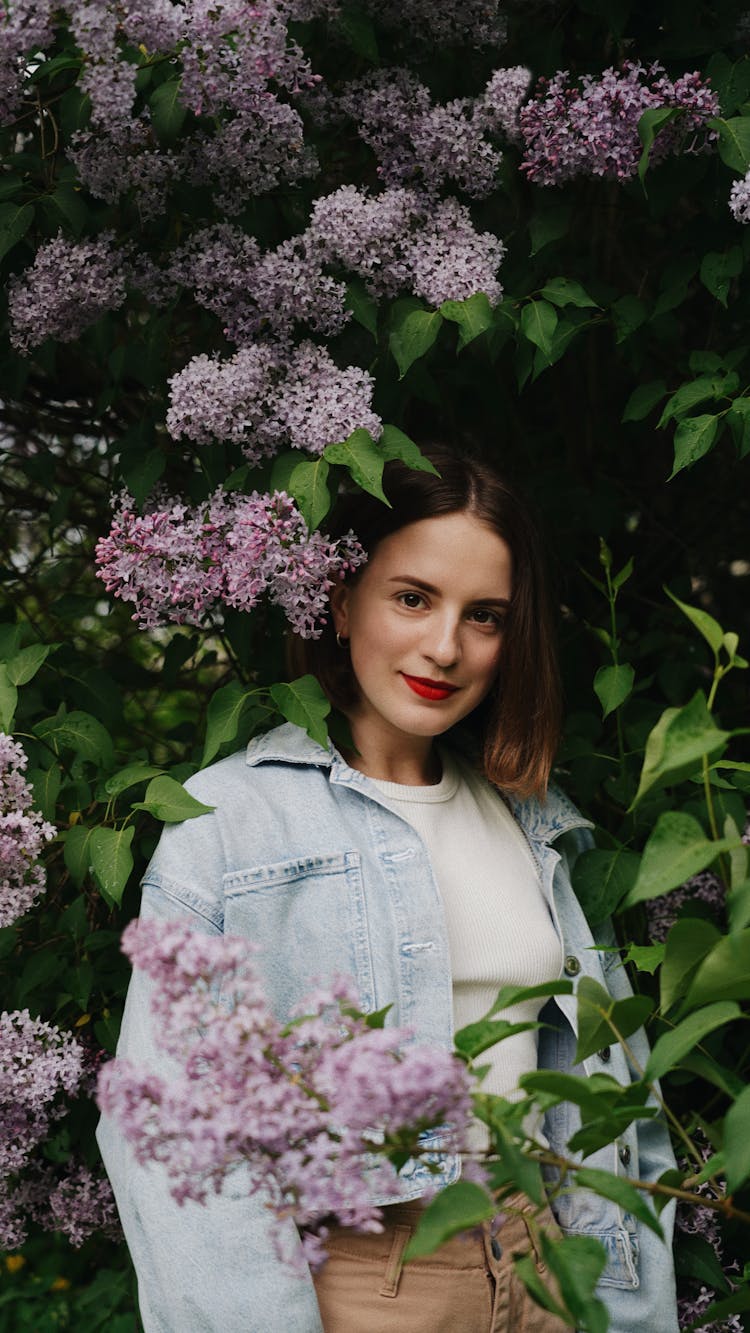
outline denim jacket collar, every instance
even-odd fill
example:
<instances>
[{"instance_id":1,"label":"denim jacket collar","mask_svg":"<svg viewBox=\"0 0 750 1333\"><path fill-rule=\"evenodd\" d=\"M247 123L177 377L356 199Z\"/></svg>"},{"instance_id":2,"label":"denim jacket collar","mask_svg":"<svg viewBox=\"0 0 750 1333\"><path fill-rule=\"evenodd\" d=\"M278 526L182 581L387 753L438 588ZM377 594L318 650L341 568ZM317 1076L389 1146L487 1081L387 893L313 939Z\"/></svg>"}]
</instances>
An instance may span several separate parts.
<instances>
[{"instance_id":1,"label":"denim jacket collar","mask_svg":"<svg viewBox=\"0 0 750 1333\"><path fill-rule=\"evenodd\" d=\"M330 740L325 748L313 740L303 728L288 722L260 736L253 738L247 746L246 763L251 767L268 761L329 768L331 781L366 787L368 783L366 775L350 767ZM533 797L520 799L511 793L502 793L513 815L528 837L538 843L550 844L567 831L576 828L593 828L592 822L584 819L570 800L558 788L549 789L545 802Z\"/></svg>"}]
</instances>

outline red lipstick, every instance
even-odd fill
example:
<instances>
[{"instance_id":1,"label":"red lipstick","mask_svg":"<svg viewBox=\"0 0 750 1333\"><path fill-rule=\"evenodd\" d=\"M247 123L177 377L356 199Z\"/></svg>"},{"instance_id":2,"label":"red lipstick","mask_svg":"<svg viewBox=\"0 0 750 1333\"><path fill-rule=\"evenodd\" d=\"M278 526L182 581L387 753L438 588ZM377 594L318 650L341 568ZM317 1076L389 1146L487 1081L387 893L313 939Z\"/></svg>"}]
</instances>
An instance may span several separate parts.
<instances>
[{"instance_id":1,"label":"red lipstick","mask_svg":"<svg viewBox=\"0 0 750 1333\"><path fill-rule=\"evenodd\" d=\"M443 682L436 682L424 678L420 678L401 673L409 687L417 694L424 698L437 701L446 699L454 693L457 687L449 685Z\"/></svg>"}]
</instances>

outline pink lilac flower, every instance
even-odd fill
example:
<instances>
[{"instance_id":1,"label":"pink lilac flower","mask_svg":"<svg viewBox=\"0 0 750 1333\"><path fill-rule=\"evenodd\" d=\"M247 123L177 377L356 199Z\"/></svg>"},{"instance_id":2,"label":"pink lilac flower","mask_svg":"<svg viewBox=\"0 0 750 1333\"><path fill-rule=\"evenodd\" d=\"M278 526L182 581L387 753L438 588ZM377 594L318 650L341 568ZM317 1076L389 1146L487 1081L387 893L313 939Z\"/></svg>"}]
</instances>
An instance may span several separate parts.
<instances>
[{"instance_id":1,"label":"pink lilac flower","mask_svg":"<svg viewBox=\"0 0 750 1333\"><path fill-rule=\"evenodd\" d=\"M494 133L513 143L519 142L521 138L520 121L520 110L528 94L531 80L531 72L523 66L496 69L475 104L475 116L481 120L486 132Z\"/></svg>"},{"instance_id":2,"label":"pink lilac flower","mask_svg":"<svg viewBox=\"0 0 750 1333\"><path fill-rule=\"evenodd\" d=\"M114 204L124 195L132 191L142 219L157 217L166 210L169 190L181 176L181 161L174 151L159 146L147 120L141 117L132 119L125 125L117 126L111 133L102 129L92 132L87 130L74 132L67 155L75 167L82 185L95 197Z\"/></svg>"},{"instance_id":3,"label":"pink lilac flower","mask_svg":"<svg viewBox=\"0 0 750 1333\"><path fill-rule=\"evenodd\" d=\"M270 92L264 90L231 118L218 124L212 133L200 130L184 142L180 156L181 172L195 186L211 186L217 206L227 215L234 216L242 210L249 197L267 192L277 187L281 181L293 182L317 173L318 163L314 150L304 144L304 127L299 113Z\"/></svg>"},{"instance_id":4,"label":"pink lilac flower","mask_svg":"<svg viewBox=\"0 0 750 1333\"><path fill-rule=\"evenodd\" d=\"M648 66L626 60L620 70L610 67L597 77L586 75L577 83L567 71L561 71L550 80L540 80L536 94L520 111L520 124L525 150L521 168L530 180L541 185L556 185L582 174L621 180L635 176L642 151L637 125L644 110L655 107L680 108L682 114L663 128L654 141L650 159L654 164L674 152L701 152L716 135L706 129L706 121L719 113L718 97L696 71L671 82L658 62Z\"/></svg>"},{"instance_id":5,"label":"pink lilac flower","mask_svg":"<svg viewBox=\"0 0 750 1333\"><path fill-rule=\"evenodd\" d=\"M179 923L137 922L126 928L122 945L136 967L144 969L153 980L153 1014L158 1043L174 1062L172 1078L116 1060L101 1072L98 1098L103 1111L115 1118L141 1164L155 1159L167 1166L175 1199L204 1201L211 1186L219 1190L240 1159L250 1164L253 1189L265 1185L278 1218L292 1216L298 1226L314 1232L331 1214L342 1224L368 1230L380 1229L380 1212L372 1203L373 1186L398 1191L396 1174L383 1155L383 1140L406 1135L412 1151L418 1151L419 1130L441 1127L447 1144L458 1141L470 1114L469 1073L448 1051L411 1045L409 1032L395 1028L372 1030L351 1011L358 999L350 984L341 978L306 999L287 1028L267 1008L247 940L204 936ZM306 1256L319 1263L325 1255L324 1233L318 1229L318 1242L307 1241Z\"/></svg>"},{"instance_id":6,"label":"pink lilac flower","mask_svg":"<svg viewBox=\"0 0 750 1333\"><path fill-rule=\"evenodd\" d=\"M56 7L55 0L5 0L0 16L0 123L10 122L17 113L23 90L23 77L31 59L46 50L54 37L53 18Z\"/></svg>"},{"instance_id":7,"label":"pink lilac flower","mask_svg":"<svg viewBox=\"0 0 750 1333\"><path fill-rule=\"evenodd\" d=\"M687 880L684 884L666 894L648 901L646 905L649 939L653 942L664 943L671 928L679 916L683 907L690 902L696 900L707 905L718 919L723 919L726 911L724 886L718 876L711 871L703 871Z\"/></svg>"},{"instance_id":8,"label":"pink lilac flower","mask_svg":"<svg viewBox=\"0 0 750 1333\"><path fill-rule=\"evenodd\" d=\"M328 595L337 580L363 563L367 557L351 532L333 542L317 531L311 534L295 505L285 493L240 495L217 492L205 506L191 510L175 501L139 516L130 497L122 494L109 535L98 540L96 552L97 571L109 592L136 607L133 618L146 629L170 623L199 623L225 606L251 611L263 596L282 607L294 631L304 638L319 637L328 612Z\"/></svg>"},{"instance_id":9,"label":"pink lilac flower","mask_svg":"<svg viewBox=\"0 0 750 1333\"><path fill-rule=\"evenodd\" d=\"M26 352L51 337L63 342L73 341L92 323L107 311L119 308L124 303L126 292L126 273L124 252L116 246L113 232L104 232L94 240L67 241L61 231L56 238L41 245L31 266L10 280L8 298L11 342L19 351Z\"/></svg>"},{"instance_id":10,"label":"pink lilac flower","mask_svg":"<svg viewBox=\"0 0 750 1333\"><path fill-rule=\"evenodd\" d=\"M173 0L121 0L121 22L122 28L130 43L135 46L144 45L149 53L172 50L181 40L188 38L187 13L184 5Z\"/></svg>"},{"instance_id":11,"label":"pink lilac flower","mask_svg":"<svg viewBox=\"0 0 750 1333\"><path fill-rule=\"evenodd\" d=\"M734 182L730 190L729 207L736 221L743 223L750 223L750 170L744 177Z\"/></svg>"},{"instance_id":12,"label":"pink lilac flower","mask_svg":"<svg viewBox=\"0 0 750 1333\"><path fill-rule=\"evenodd\" d=\"M33 795L24 775L28 760L22 746L0 731L0 927L7 926L27 912L46 889L46 874L38 859L44 843L54 837L57 830L32 808Z\"/></svg>"},{"instance_id":13,"label":"pink lilac flower","mask_svg":"<svg viewBox=\"0 0 750 1333\"><path fill-rule=\"evenodd\" d=\"M501 299L503 289L495 275L506 252L504 243L491 232L478 233L474 227L467 208L453 198L441 202L433 212L429 223L420 234L413 238L410 254L412 273L412 291L432 305L438 306L445 300L462 300L480 291L484 292L493 306Z\"/></svg>"},{"instance_id":14,"label":"pink lilac flower","mask_svg":"<svg viewBox=\"0 0 750 1333\"><path fill-rule=\"evenodd\" d=\"M36 1145L45 1137L53 1120L63 1113L62 1096L76 1091L81 1077L83 1058L81 1048L70 1034L42 1020L32 1018L27 1010L0 1013L0 1178L23 1169Z\"/></svg>"},{"instance_id":15,"label":"pink lilac flower","mask_svg":"<svg viewBox=\"0 0 750 1333\"><path fill-rule=\"evenodd\" d=\"M30 1224L35 1223L45 1231L62 1233L74 1248L78 1248L93 1234L110 1240L120 1240L122 1235L113 1194L106 1176L95 1176L84 1164L69 1162L63 1172L39 1160L37 1155L20 1175L0 1179L0 1245L5 1251L17 1249L26 1241Z\"/></svg>"},{"instance_id":16,"label":"pink lilac flower","mask_svg":"<svg viewBox=\"0 0 750 1333\"><path fill-rule=\"evenodd\" d=\"M118 15L112 0L78 0L68 8L71 30L84 56L84 68L79 80L79 88L90 96L92 125L96 129L111 130L130 122L135 92L136 67L121 56L117 41L118 31Z\"/></svg>"},{"instance_id":17,"label":"pink lilac flower","mask_svg":"<svg viewBox=\"0 0 750 1333\"><path fill-rule=\"evenodd\" d=\"M186 437L200 444L222 439L241 444L247 459L255 463L286 445L316 453L347 438L354 430L362 427L378 438L383 424L371 407L374 382L370 374L356 367L338 368L327 350L305 341L292 351L279 344L257 343L241 349L232 357L223 361L200 354L170 380L170 402L166 425L173 438Z\"/></svg>"}]
</instances>

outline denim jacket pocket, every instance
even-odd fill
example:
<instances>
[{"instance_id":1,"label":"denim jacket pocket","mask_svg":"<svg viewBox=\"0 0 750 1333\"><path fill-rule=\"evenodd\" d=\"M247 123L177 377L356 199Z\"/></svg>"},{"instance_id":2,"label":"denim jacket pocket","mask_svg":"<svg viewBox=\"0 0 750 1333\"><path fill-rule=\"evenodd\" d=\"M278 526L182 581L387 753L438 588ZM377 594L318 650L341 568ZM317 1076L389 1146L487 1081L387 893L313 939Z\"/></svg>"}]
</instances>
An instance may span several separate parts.
<instances>
[{"instance_id":1,"label":"denim jacket pocket","mask_svg":"<svg viewBox=\"0 0 750 1333\"><path fill-rule=\"evenodd\" d=\"M249 937L261 947L257 962L264 976L269 1002L278 1017L286 1018L291 1008L302 1000L315 982L339 973L354 978L363 1010L374 1008L374 980L360 852L353 850L292 859L230 872L224 876L224 933Z\"/></svg>"}]
</instances>

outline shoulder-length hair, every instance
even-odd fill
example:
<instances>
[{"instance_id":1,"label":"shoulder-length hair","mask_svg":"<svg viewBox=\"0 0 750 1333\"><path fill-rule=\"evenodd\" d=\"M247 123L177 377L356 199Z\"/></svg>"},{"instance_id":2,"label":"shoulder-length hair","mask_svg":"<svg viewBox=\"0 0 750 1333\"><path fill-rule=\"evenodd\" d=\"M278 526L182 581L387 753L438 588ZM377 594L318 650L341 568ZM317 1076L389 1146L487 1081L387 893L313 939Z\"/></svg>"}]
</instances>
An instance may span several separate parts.
<instances>
[{"instance_id":1,"label":"shoulder-length hair","mask_svg":"<svg viewBox=\"0 0 750 1333\"><path fill-rule=\"evenodd\" d=\"M488 525L508 544L512 557L512 597L504 629L499 673L487 698L459 725L470 732L483 774L491 783L520 796L545 794L560 735L560 692L554 624L540 539L527 507L516 491L487 463L440 445L421 446L422 454L433 463L439 475L410 468L398 460L385 463L382 486L390 507L364 491L347 491L340 496L324 528L334 538L353 529L369 557L382 539L419 520L466 511ZM348 652L337 645L333 624L329 618L319 639L290 638L287 664L294 675L309 673L315 675L333 705L344 713L358 702L358 688ZM358 569L347 580L354 584L361 573Z\"/></svg>"}]
</instances>

